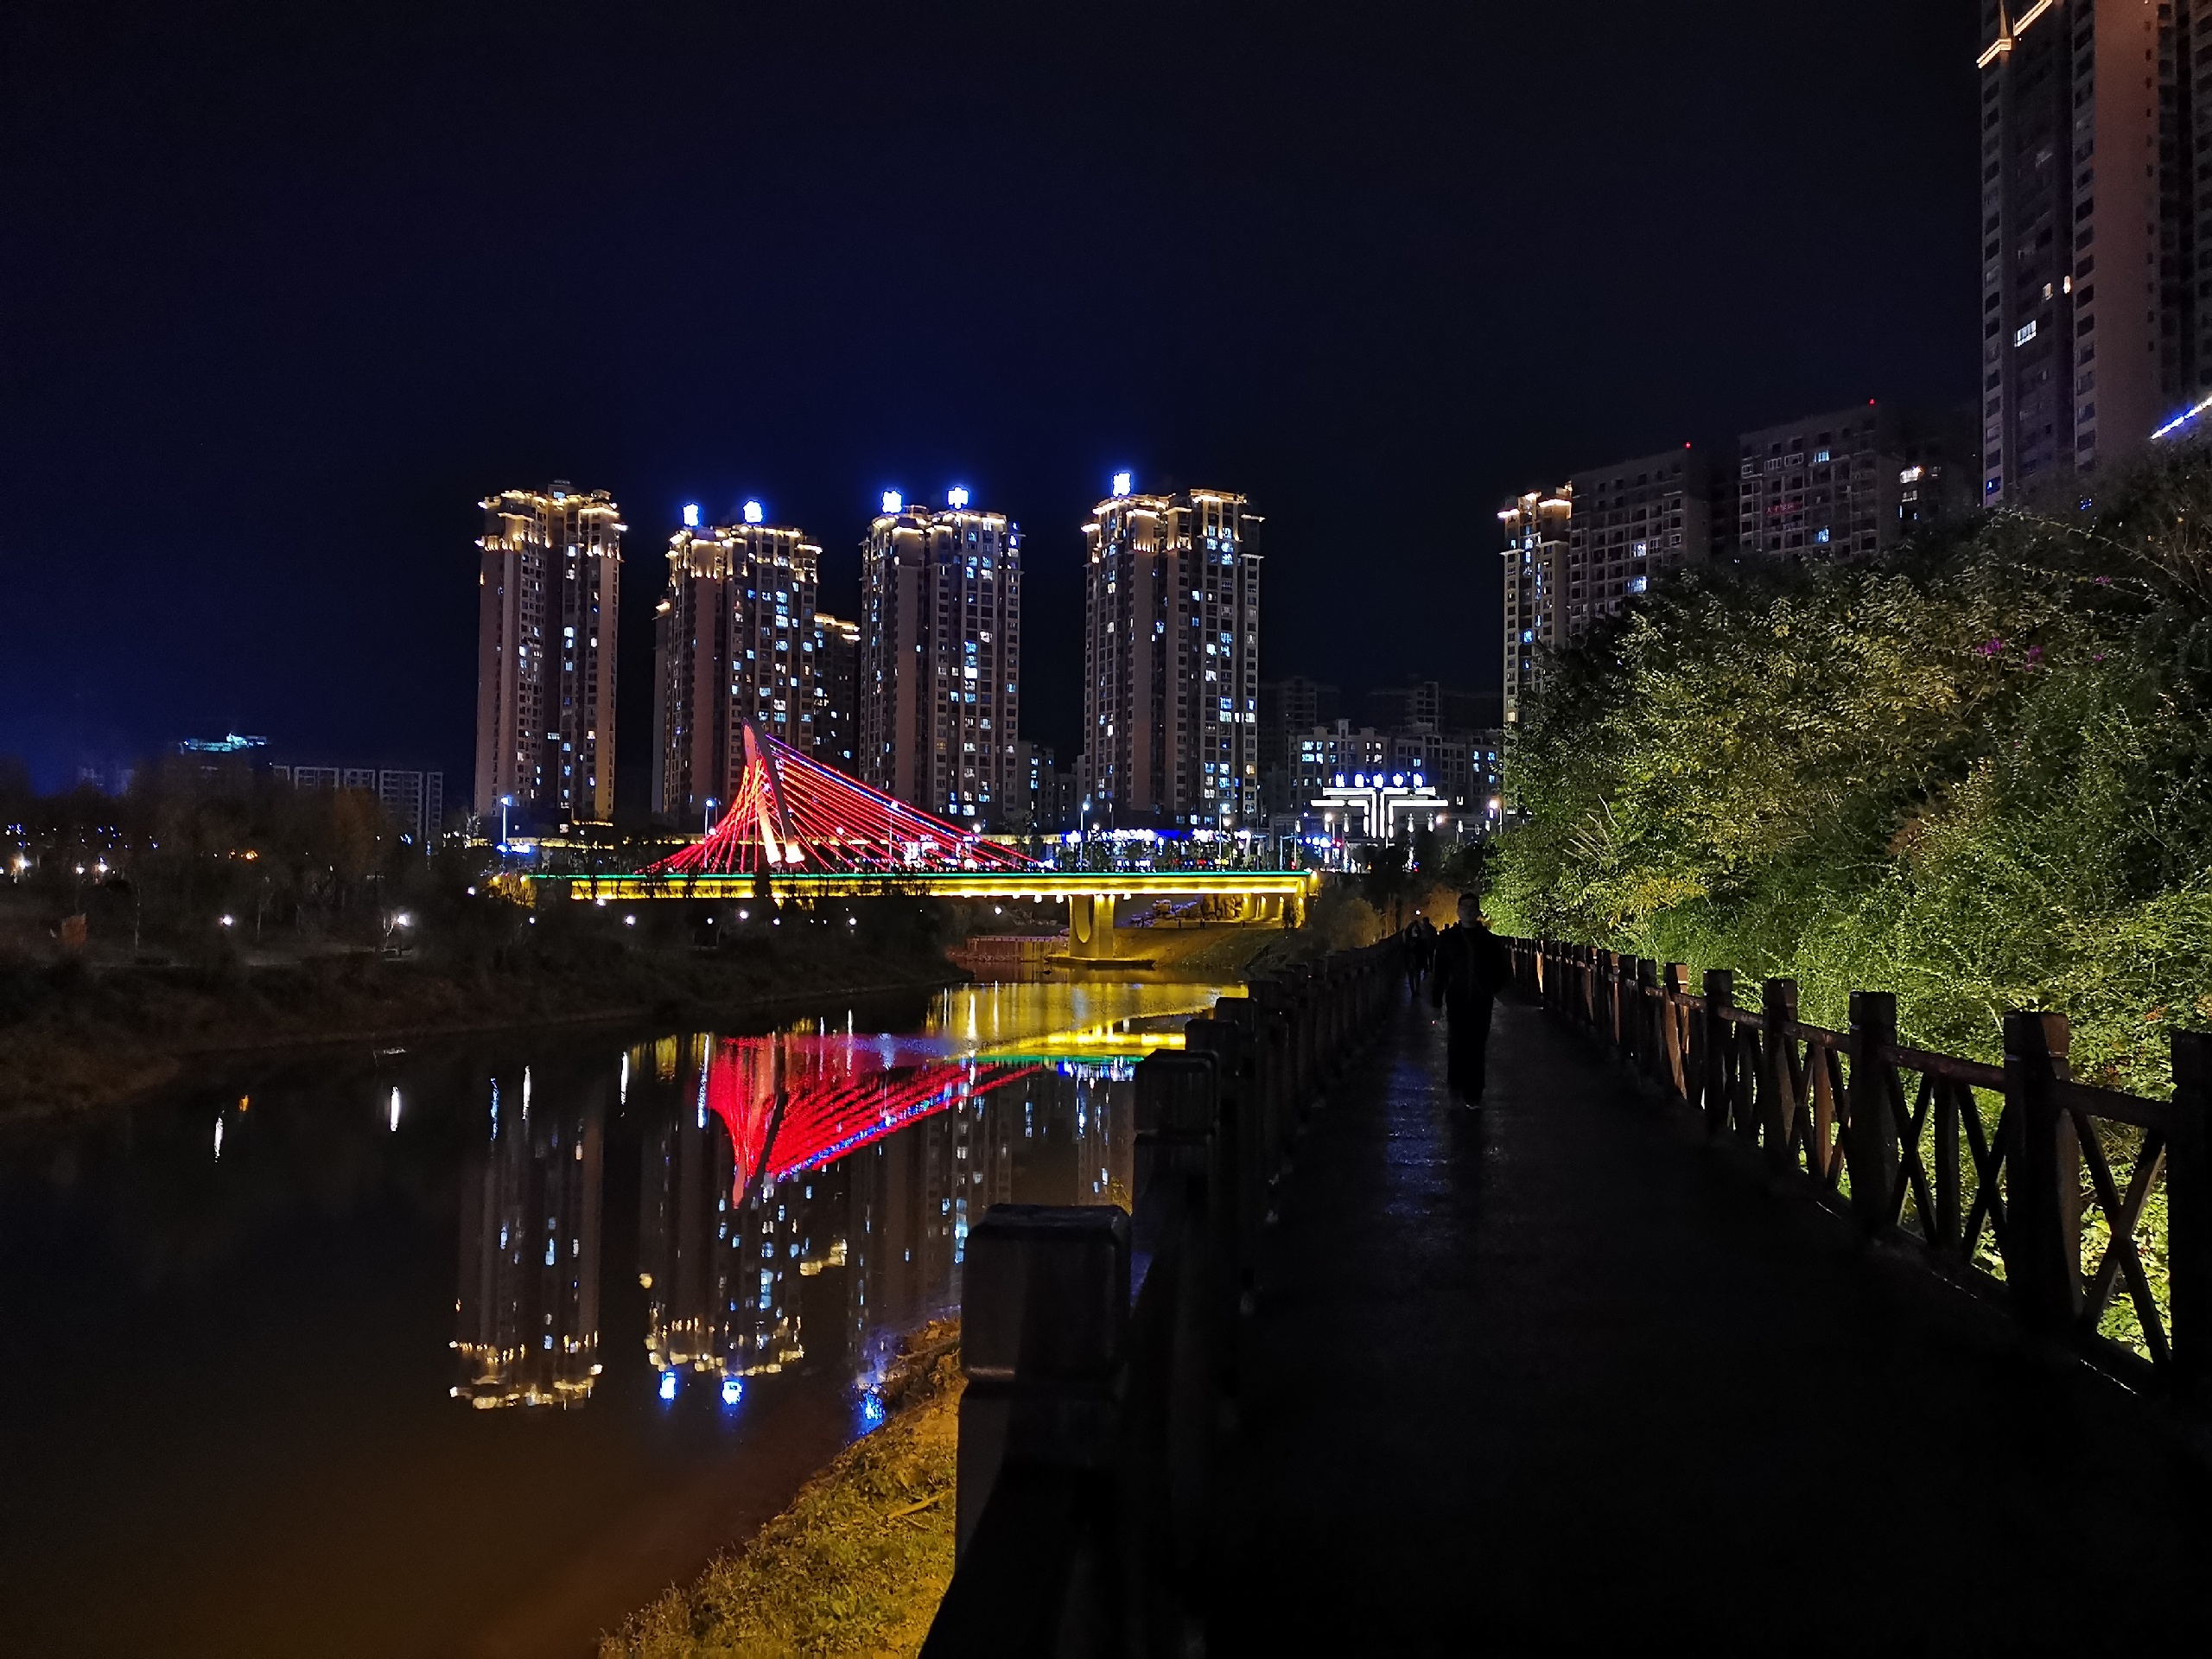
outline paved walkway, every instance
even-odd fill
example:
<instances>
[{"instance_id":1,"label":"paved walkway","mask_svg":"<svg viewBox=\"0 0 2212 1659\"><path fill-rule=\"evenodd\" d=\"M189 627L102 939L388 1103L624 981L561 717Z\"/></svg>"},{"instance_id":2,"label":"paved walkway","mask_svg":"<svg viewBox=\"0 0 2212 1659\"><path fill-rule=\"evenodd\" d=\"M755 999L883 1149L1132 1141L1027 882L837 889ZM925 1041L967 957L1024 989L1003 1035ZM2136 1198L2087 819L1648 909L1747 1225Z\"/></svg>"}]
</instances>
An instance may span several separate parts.
<instances>
[{"instance_id":1,"label":"paved walkway","mask_svg":"<svg viewBox=\"0 0 2212 1659\"><path fill-rule=\"evenodd\" d=\"M1255 1391L1224 1539L1216 1653L1451 1653L1699 1646L1707 1652L2112 1650L2191 1632L2178 1651L2212 1651L2212 1481L2143 1404L2091 1373L2029 1357L1990 1310L1919 1272L1860 1249L1843 1224L1767 1185L1539 1011L1501 1005L1485 1110L1456 1109L1443 1093L1441 1025L1408 1007L1300 1142L1262 1279Z\"/></svg>"}]
</instances>

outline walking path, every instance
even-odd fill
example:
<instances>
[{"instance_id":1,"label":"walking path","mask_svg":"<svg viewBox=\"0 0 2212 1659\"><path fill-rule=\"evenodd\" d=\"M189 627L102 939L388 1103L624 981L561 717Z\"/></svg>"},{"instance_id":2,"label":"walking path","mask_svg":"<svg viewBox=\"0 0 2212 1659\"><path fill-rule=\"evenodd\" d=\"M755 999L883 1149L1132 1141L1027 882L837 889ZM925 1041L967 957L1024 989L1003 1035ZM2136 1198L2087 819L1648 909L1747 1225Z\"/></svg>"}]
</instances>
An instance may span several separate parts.
<instances>
[{"instance_id":1,"label":"walking path","mask_svg":"<svg viewBox=\"0 0 2212 1659\"><path fill-rule=\"evenodd\" d=\"M2088 1371L2031 1355L1993 1309L1856 1242L1843 1223L1763 1180L1537 1009L1500 1004L1484 1110L1459 1109L1445 1096L1441 1018L1408 1007L1300 1141L1263 1266L1246 1427L1228 1501L1212 1642L1217 1654L1517 1652L1567 1648L1985 1652L2193 1638L2183 1650L2212 1651L2212 1478L2149 1406Z\"/></svg>"}]
</instances>

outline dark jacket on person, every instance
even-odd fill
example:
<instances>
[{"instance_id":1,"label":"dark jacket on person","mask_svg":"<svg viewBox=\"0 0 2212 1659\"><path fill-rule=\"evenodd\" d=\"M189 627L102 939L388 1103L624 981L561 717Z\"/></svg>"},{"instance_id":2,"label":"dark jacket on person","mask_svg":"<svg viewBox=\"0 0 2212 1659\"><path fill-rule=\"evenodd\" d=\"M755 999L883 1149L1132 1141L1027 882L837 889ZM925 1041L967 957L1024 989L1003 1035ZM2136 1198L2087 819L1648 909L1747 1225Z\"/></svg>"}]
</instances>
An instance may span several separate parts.
<instances>
[{"instance_id":1,"label":"dark jacket on person","mask_svg":"<svg viewBox=\"0 0 2212 1659\"><path fill-rule=\"evenodd\" d=\"M1510 960L1505 945L1485 926L1455 924L1441 931L1435 945L1435 963L1431 991L1432 1003L1457 1010L1485 1005L1510 982Z\"/></svg>"}]
</instances>

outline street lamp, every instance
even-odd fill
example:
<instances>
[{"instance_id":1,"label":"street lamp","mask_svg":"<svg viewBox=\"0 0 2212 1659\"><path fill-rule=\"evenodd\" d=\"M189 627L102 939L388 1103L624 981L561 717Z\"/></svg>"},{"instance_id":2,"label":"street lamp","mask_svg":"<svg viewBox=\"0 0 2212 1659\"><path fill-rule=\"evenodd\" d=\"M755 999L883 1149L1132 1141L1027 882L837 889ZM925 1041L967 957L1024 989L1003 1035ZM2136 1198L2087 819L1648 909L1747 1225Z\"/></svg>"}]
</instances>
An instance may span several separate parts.
<instances>
[{"instance_id":1,"label":"street lamp","mask_svg":"<svg viewBox=\"0 0 2212 1659\"><path fill-rule=\"evenodd\" d=\"M702 817L702 835L711 835L714 826L714 817L715 809L720 803L714 798L708 798L705 802Z\"/></svg>"},{"instance_id":2,"label":"street lamp","mask_svg":"<svg viewBox=\"0 0 2212 1659\"><path fill-rule=\"evenodd\" d=\"M508 839L508 810L513 804L512 796L503 795L499 799L501 816L500 851L505 854Z\"/></svg>"}]
</instances>

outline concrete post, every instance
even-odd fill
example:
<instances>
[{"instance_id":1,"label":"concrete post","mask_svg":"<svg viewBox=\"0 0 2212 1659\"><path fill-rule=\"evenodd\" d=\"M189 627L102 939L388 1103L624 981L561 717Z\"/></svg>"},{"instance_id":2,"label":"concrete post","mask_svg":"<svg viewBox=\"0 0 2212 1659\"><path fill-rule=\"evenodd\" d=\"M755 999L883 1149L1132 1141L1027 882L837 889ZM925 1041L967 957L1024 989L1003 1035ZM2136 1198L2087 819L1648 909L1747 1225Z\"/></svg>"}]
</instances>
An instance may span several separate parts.
<instances>
[{"instance_id":1,"label":"concrete post","mask_svg":"<svg viewBox=\"0 0 2212 1659\"><path fill-rule=\"evenodd\" d=\"M1001 1205L993 1206L967 1239L963 1295L963 1368L969 1382L960 1407L956 1520L957 1553L965 1552L1005 1465L1018 1460L1100 1474L1110 1469L1115 1450L1130 1289L1129 1217L1116 1206L1057 1207Z\"/></svg>"}]
</instances>

